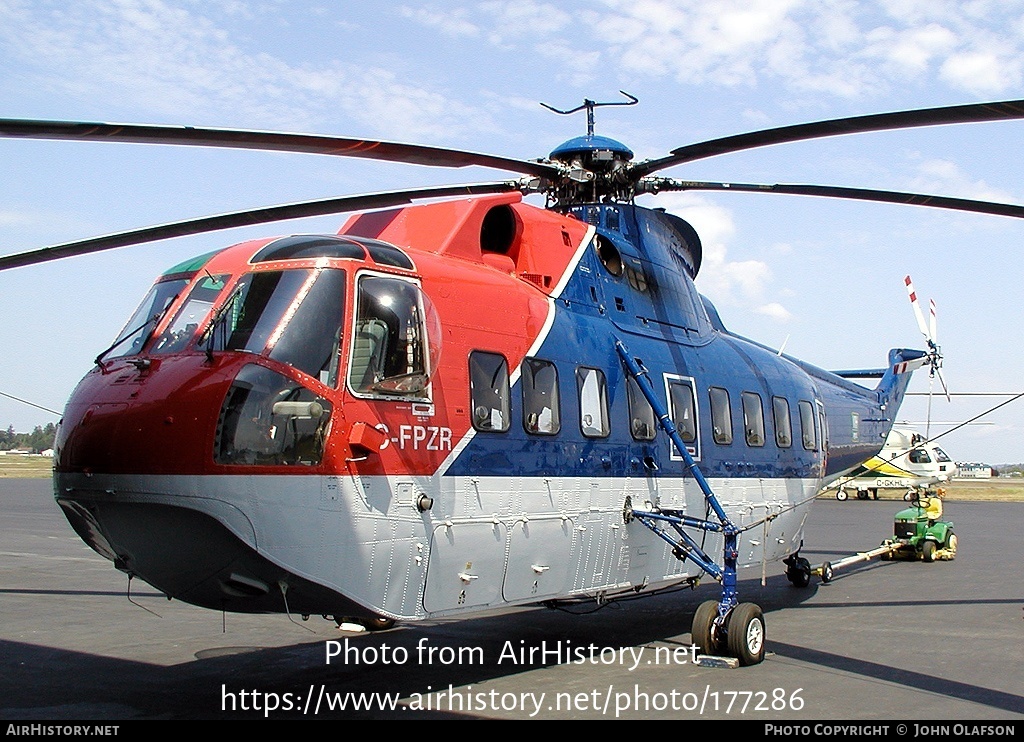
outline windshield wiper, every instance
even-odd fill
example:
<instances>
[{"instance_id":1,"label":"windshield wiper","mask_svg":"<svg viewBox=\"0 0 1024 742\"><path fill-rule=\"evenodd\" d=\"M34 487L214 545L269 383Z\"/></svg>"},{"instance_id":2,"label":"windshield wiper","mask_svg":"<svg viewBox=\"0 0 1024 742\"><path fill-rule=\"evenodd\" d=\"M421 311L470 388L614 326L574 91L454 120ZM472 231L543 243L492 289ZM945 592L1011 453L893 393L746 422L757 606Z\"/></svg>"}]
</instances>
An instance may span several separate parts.
<instances>
[{"instance_id":1,"label":"windshield wiper","mask_svg":"<svg viewBox=\"0 0 1024 742\"><path fill-rule=\"evenodd\" d=\"M226 317L229 309L231 309L245 287L245 283L241 282L232 292L231 294L214 314L207 326L207 327L199 341L201 343L206 342L206 347L205 351L208 361L213 362L213 345L217 327L219 326Z\"/></svg>"},{"instance_id":2,"label":"windshield wiper","mask_svg":"<svg viewBox=\"0 0 1024 742\"><path fill-rule=\"evenodd\" d=\"M131 331L123 335L112 344L104 350L94 359L94 363L101 369L104 368L102 362L104 357L113 350L138 333L144 330L148 325L152 328L143 336L139 345L140 349L144 347L150 336L153 329L155 329L177 299L179 295L174 295L165 305L162 310L156 313L143 324Z\"/></svg>"}]
</instances>

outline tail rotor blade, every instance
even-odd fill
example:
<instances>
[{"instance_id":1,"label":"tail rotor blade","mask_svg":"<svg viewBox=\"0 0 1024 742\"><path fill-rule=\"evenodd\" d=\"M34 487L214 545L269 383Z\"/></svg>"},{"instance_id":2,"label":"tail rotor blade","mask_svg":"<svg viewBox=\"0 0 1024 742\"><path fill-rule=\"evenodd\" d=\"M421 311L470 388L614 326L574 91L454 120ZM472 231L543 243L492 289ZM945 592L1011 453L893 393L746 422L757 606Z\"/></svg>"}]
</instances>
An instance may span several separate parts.
<instances>
[{"instance_id":1,"label":"tail rotor blade","mask_svg":"<svg viewBox=\"0 0 1024 742\"><path fill-rule=\"evenodd\" d=\"M935 368L935 373L943 389L947 402L951 402L951 396L946 383L939 368Z\"/></svg>"},{"instance_id":2,"label":"tail rotor blade","mask_svg":"<svg viewBox=\"0 0 1024 742\"><path fill-rule=\"evenodd\" d=\"M920 330L922 334L926 339L931 340L929 332L915 292L911 277L908 274L904 279L907 290L917 321Z\"/></svg>"},{"instance_id":3,"label":"tail rotor blade","mask_svg":"<svg viewBox=\"0 0 1024 742\"><path fill-rule=\"evenodd\" d=\"M930 300L929 334L933 343L937 343L937 310L935 300Z\"/></svg>"}]
</instances>

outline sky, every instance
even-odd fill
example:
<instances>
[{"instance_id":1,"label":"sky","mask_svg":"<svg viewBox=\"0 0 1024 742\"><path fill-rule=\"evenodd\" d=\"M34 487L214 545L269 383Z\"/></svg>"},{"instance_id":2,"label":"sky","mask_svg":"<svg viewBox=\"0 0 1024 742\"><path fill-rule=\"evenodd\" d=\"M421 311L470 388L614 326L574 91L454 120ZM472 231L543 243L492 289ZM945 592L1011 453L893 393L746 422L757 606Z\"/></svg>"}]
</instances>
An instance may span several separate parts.
<instances>
[{"instance_id":1,"label":"sky","mask_svg":"<svg viewBox=\"0 0 1024 742\"><path fill-rule=\"evenodd\" d=\"M319 133L426 144L527 159L544 157L562 141L585 133L585 116L557 116L539 103L568 110L585 100L622 101L621 90L639 98L639 105L597 109L596 132L625 142L641 161L690 143L763 128L903 109L1024 98L1024 0L591 0L582 3L521 0L379 2L124 0L0 0L0 118L149 123ZM640 204L667 208L695 225L705 247L698 288L713 300L729 329L827 369L883 367L890 347L924 347L902 280L910 274L923 301L936 301L944 378L952 394L1008 395L1024 391L1024 350L1021 345L1024 220L915 207L768 194L681 193L642 197ZM190 217L296 201L438 184L498 181L511 174L483 168L447 169L310 155L142 145L0 139L0 255ZM126 322L157 275L184 259L258 236L337 231L346 214L182 238L0 272L0 426L27 432L60 416L10 399L11 395L58 413L78 381ZM1024 203L1019 164L1024 153L1024 120L855 135L761 148L680 165L659 174L693 180L840 185ZM1022 399L942 436L939 443L956 461L1024 462L1024 404ZM917 374L898 419L936 436L1006 400L1007 396L944 396L925 371Z\"/></svg>"}]
</instances>

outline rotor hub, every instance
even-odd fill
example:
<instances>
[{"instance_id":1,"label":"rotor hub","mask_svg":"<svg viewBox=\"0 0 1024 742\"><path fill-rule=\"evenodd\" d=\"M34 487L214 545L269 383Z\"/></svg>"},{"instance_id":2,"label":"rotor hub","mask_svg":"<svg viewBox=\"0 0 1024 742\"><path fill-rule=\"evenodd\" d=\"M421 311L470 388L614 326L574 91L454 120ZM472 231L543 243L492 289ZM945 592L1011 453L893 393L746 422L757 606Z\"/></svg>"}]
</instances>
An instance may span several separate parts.
<instances>
[{"instance_id":1,"label":"rotor hub","mask_svg":"<svg viewBox=\"0 0 1024 742\"><path fill-rule=\"evenodd\" d=\"M624 199L629 197L627 180L622 176L627 172L627 166L635 154L625 145L612 138L590 134L570 139L553 150L549 156L550 160L565 165L565 178L561 185L555 189L554 201L564 206L607 198Z\"/></svg>"},{"instance_id":2,"label":"rotor hub","mask_svg":"<svg viewBox=\"0 0 1024 742\"><path fill-rule=\"evenodd\" d=\"M627 162L633 158L634 154L627 146L616 140L607 137L596 135L586 135L573 138L563 143L553 150L549 156L551 160L571 164L577 160L585 166L593 166L592 169L601 170L600 163L606 163L616 161Z\"/></svg>"}]
</instances>

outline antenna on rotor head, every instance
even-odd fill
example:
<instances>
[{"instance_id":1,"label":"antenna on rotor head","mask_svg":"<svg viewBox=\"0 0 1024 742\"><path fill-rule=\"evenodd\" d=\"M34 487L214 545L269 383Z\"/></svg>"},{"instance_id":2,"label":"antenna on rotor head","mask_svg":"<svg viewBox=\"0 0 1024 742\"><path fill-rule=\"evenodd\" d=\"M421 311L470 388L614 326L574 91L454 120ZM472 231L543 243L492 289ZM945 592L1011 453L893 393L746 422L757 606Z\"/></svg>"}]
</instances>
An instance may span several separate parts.
<instances>
[{"instance_id":1,"label":"antenna on rotor head","mask_svg":"<svg viewBox=\"0 0 1024 742\"><path fill-rule=\"evenodd\" d=\"M586 109L587 113L587 136L594 136L594 110L596 107L611 106L628 106L638 104L638 99L634 96L622 90L618 91L630 100L623 102L598 102L585 98L583 104L572 109L566 110L557 109L541 101L540 105L558 114L566 115L574 113L581 110Z\"/></svg>"}]
</instances>

